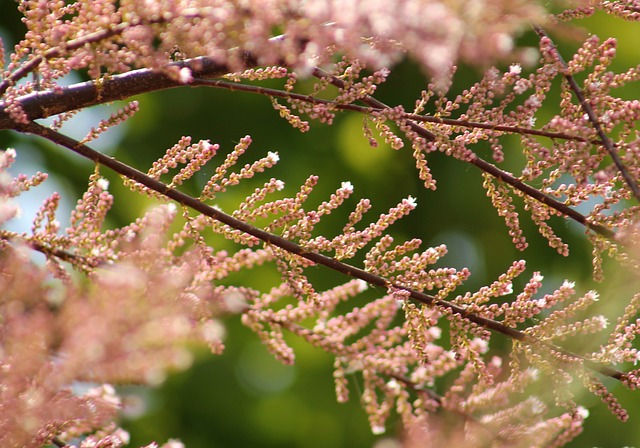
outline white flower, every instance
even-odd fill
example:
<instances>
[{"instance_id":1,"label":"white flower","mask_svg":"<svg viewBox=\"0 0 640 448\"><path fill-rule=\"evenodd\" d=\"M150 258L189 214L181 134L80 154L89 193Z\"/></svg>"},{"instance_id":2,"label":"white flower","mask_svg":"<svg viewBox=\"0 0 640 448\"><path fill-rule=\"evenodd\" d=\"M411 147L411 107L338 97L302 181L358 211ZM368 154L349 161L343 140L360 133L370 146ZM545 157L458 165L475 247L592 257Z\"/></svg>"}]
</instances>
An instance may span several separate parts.
<instances>
[{"instance_id":1,"label":"white flower","mask_svg":"<svg viewBox=\"0 0 640 448\"><path fill-rule=\"evenodd\" d=\"M114 431L114 436L118 438L124 445L128 444L130 441L130 437L129 433L121 428L117 428L115 432Z\"/></svg>"},{"instance_id":2,"label":"white flower","mask_svg":"<svg viewBox=\"0 0 640 448\"><path fill-rule=\"evenodd\" d=\"M191 71L188 67L182 67L184 68L180 69L178 77L179 77L179 82L183 84L188 84L192 82L193 80L193 75Z\"/></svg>"},{"instance_id":3,"label":"white flower","mask_svg":"<svg viewBox=\"0 0 640 448\"><path fill-rule=\"evenodd\" d=\"M517 64L512 64L509 69L509 73L511 74L518 75L521 73L522 69L520 65L520 64L515 63Z\"/></svg>"},{"instance_id":4,"label":"white flower","mask_svg":"<svg viewBox=\"0 0 640 448\"><path fill-rule=\"evenodd\" d=\"M586 419L589 415L589 410L581 406L578 406L577 409L577 413L584 419Z\"/></svg>"},{"instance_id":5,"label":"white flower","mask_svg":"<svg viewBox=\"0 0 640 448\"><path fill-rule=\"evenodd\" d=\"M397 394L401 391L401 387L399 383L396 379L391 379L391 380L387 382L387 386L393 393Z\"/></svg>"},{"instance_id":6,"label":"white flower","mask_svg":"<svg viewBox=\"0 0 640 448\"><path fill-rule=\"evenodd\" d=\"M277 152L273 152L269 151L267 154L267 159L272 163L277 163L279 160L279 156Z\"/></svg>"},{"instance_id":7,"label":"white flower","mask_svg":"<svg viewBox=\"0 0 640 448\"><path fill-rule=\"evenodd\" d=\"M352 193L354 190L354 188L351 182L347 181L346 182L342 182L341 186L341 190L343 190L346 192Z\"/></svg>"},{"instance_id":8,"label":"white flower","mask_svg":"<svg viewBox=\"0 0 640 448\"><path fill-rule=\"evenodd\" d=\"M369 286L368 283L363 280L359 279L357 280L358 284L357 289L358 292L362 292L368 289Z\"/></svg>"},{"instance_id":9,"label":"white flower","mask_svg":"<svg viewBox=\"0 0 640 448\"><path fill-rule=\"evenodd\" d=\"M109 185L109 181L108 180L104 178L100 178L96 183L98 187L104 191L108 189Z\"/></svg>"},{"instance_id":10,"label":"white flower","mask_svg":"<svg viewBox=\"0 0 640 448\"><path fill-rule=\"evenodd\" d=\"M605 316L601 315L599 315L594 317L594 320L599 323L601 329L607 328L608 326L608 320Z\"/></svg>"},{"instance_id":11,"label":"white flower","mask_svg":"<svg viewBox=\"0 0 640 448\"><path fill-rule=\"evenodd\" d=\"M406 200L409 206L414 207L416 206L416 199L411 196L408 196L408 198Z\"/></svg>"}]
</instances>

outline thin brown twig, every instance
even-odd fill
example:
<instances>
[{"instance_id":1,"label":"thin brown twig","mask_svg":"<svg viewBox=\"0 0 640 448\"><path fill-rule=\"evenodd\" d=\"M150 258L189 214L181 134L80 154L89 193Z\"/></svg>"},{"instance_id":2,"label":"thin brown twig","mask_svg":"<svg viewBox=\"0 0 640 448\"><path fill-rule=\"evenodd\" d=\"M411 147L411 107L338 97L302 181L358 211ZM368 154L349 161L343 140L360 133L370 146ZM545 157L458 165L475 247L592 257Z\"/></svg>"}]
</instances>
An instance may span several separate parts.
<instances>
[{"instance_id":1,"label":"thin brown twig","mask_svg":"<svg viewBox=\"0 0 640 448\"><path fill-rule=\"evenodd\" d=\"M240 91L264 95L272 97L292 99L314 104L323 104L337 110L344 110L353 111L365 114L370 114L386 110L389 106L381 107L369 107L352 104L341 104L331 100L318 98L313 96L253 85L235 83L222 80L218 80L195 78L190 86L205 86L221 88L231 91ZM552 132L516 126L501 125L425 115L404 112L399 114L400 118L413 121L446 125L455 127L487 129L502 132L539 136L554 139L584 142L595 144L602 144L600 140L590 140L583 137L572 135L566 133Z\"/></svg>"},{"instance_id":2,"label":"thin brown twig","mask_svg":"<svg viewBox=\"0 0 640 448\"><path fill-rule=\"evenodd\" d=\"M64 442L64 441L57 437L53 437L51 441L56 447L63 448L68 446L68 444Z\"/></svg>"},{"instance_id":3,"label":"thin brown twig","mask_svg":"<svg viewBox=\"0 0 640 448\"><path fill-rule=\"evenodd\" d=\"M510 185L514 188L572 219L598 234L607 238L612 239L615 237L615 233L606 227L598 224L590 223L586 217L565 204L556 200L537 189L523 182L509 173L500 169L494 165L486 161L473 153L472 159L466 161L492 176ZM437 138L432 132L419 125L414 120L408 120L407 123L413 131L428 141L433 141ZM314 76L321 78L327 78L333 84L339 87L344 87L344 82L338 78L329 74L318 68L314 68L313 72ZM383 109L390 108L386 104L370 96L366 96L360 100L371 107Z\"/></svg>"},{"instance_id":4,"label":"thin brown twig","mask_svg":"<svg viewBox=\"0 0 640 448\"><path fill-rule=\"evenodd\" d=\"M7 241L17 241L28 246L34 250L43 254L47 257L54 257L66 262L68 262L76 266L95 266L94 263L90 262L88 258L80 255L74 254L64 250L55 248L32 239L26 238L20 235L7 235L0 230L0 239Z\"/></svg>"},{"instance_id":5,"label":"thin brown twig","mask_svg":"<svg viewBox=\"0 0 640 448\"><path fill-rule=\"evenodd\" d=\"M558 354L583 363L586 367L612 378L623 380L625 376L623 372L598 362L592 361L572 352L491 319L480 316L448 301L393 283L382 277L339 261L334 258L319 253L306 251L298 244L237 219L193 197L173 188L162 182L152 178L130 166L101 153L78 141L58 132L34 122L22 126L21 130L47 139L99 164L103 165L129 179L139 183L181 204L242 232L255 237L267 244L281 248L287 252L304 258L314 263L319 264L351 277L360 279L371 285L386 289L395 288L407 291L412 299L424 304L439 307L468 320L484 328L500 333L529 345L540 345Z\"/></svg>"},{"instance_id":6,"label":"thin brown twig","mask_svg":"<svg viewBox=\"0 0 640 448\"><path fill-rule=\"evenodd\" d=\"M582 108L588 117L600 139L602 145L606 150L609 155L620 172L625 182L637 200L640 202L640 188L637 182L629 173L616 151L615 146L611 140L604 131L595 112L587 100L582 89L580 87L573 76L568 71L568 66L555 44L544 30L538 26L534 26L534 29L541 38L549 39L551 45L554 50L555 56L564 69L564 76L567 81L569 86L576 96Z\"/></svg>"}]
</instances>

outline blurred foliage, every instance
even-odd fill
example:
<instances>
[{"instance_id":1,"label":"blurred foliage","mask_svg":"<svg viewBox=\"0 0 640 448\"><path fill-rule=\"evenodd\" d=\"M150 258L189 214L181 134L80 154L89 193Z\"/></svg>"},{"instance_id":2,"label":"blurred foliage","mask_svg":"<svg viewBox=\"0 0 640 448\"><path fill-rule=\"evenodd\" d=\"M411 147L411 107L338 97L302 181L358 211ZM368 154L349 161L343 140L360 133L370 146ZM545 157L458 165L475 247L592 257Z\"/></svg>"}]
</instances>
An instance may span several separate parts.
<instances>
[{"instance_id":1,"label":"blurred foliage","mask_svg":"<svg viewBox=\"0 0 640 448\"><path fill-rule=\"evenodd\" d=\"M301 134L278 117L265 97L205 88L192 89L187 87L140 96L141 111L125 125L122 136L107 143L116 148L112 155L144 171L184 134L221 144L220 160L247 133L254 141L241 163L248 163L272 151L280 152L280 163L263 177L243 183L218 202L226 211L271 176L285 181L289 195L312 173L321 179L310 201L317 205L348 179L356 188L351 200L319 228L328 233L340 229L352 207L361 196L372 199L373 209L369 214L373 218L409 195L417 197L418 209L392 228L399 238L421 237L426 245L447 244L450 251L443 265L471 268L472 276L462 292L486 285L507 269L514 259L526 258L529 275L538 269L544 275L547 291L556 287L566 278L577 282L580 292L595 287L601 292L603 312L615 316L632 293L618 285L613 267L604 285L592 285L590 251L579 226L558 220L556 231L570 242L571 254L565 259L548 247L524 213L522 219L530 245L524 253L518 253L512 246L502 219L497 216L484 192L479 170L438 153L429 155L430 167L439 185L436 192L425 190L417 177L409 148L395 151L383 144L371 149L361 131L362 117L354 113L342 113L331 127L313 122L310 132ZM173 437L181 439L189 448L254 446L269 447L369 447L376 443L359 402L358 378L352 378L352 401L341 405L334 398L331 357L294 339L297 358L296 366L283 366L274 360L253 335L234 318L226 320L226 352L216 357L194 347L194 365L188 371L172 373L163 385L152 391L132 386L122 388L127 400L125 426L132 434L132 447ZM640 416L640 394L625 391L614 383L613 390L633 416L627 426L617 421L597 399L587 394L580 398L592 411L584 432L571 446L594 446L609 447L640 443L640 434L634 429ZM64 180L71 203L83 192L92 165L65 151L15 133L0 133L1 147L15 146L19 157L37 157L43 169ZM638 63L637 26L599 15L580 22L590 33L620 37L620 50L613 69L622 70ZM426 81L419 69L407 61L398 66L376 96L391 105L401 104L410 110ZM112 226L125 225L150 206L148 199L126 192L116 177L111 177L116 201L110 217ZM20 27L13 2L3 1L0 7L0 31L5 39L18 39ZM262 269L233 276L233 283L270 286L279 280L274 270ZM482 73L475 68L460 67L451 91L451 98L477 80ZM563 26L550 31L563 38L561 50L567 56L579 46L579 35ZM312 273L320 290L333 285L340 279L319 269ZM215 166L205 168L187 188L194 193L205 183ZM505 148L507 160L518 152L518 138L510 138ZM507 349L510 343L496 335L493 345ZM541 115L554 113L554 96L550 96L548 108ZM522 40L535 46L535 36L527 34ZM230 243L214 240L214 247L223 248ZM638 89L624 93L637 96Z\"/></svg>"}]
</instances>

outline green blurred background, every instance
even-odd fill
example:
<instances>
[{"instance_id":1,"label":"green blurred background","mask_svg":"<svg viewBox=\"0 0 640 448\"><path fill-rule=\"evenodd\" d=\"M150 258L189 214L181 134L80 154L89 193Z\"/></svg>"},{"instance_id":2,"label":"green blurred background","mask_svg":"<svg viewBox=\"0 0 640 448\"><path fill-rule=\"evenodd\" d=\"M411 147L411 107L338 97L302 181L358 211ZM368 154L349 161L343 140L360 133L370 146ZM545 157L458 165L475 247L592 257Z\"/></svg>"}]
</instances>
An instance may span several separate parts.
<instances>
[{"instance_id":1,"label":"green blurred background","mask_svg":"<svg viewBox=\"0 0 640 448\"><path fill-rule=\"evenodd\" d=\"M528 264L527 278L538 269L545 277L545 293L560 285L565 278L576 281L580 292L596 287L601 293L601 312L614 317L632 295L624 272L610 264L604 284L594 285L591 279L591 248L584 241L583 228L558 220L554 229L571 244L571 255L565 259L550 249L523 213L522 220L530 246L523 254L513 248L504 225L486 198L479 170L438 153L429 156L429 164L439 186L435 192L425 190L417 177L409 148L395 152L384 145L371 149L361 132L362 116L352 113L340 114L332 127L313 122L310 132L301 134L279 118L266 98L212 89L189 87L139 96L141 111L127 124L101 137L97 147L144 171L184 134L218 143L224 155L247 133L254 141L241 163L249 163L271 151L279 151L281 161L275 169L238 187L218 202L226 210L271 176L285 181L289 195L312 173L321 178L309 203L317 205L349 179L356 191L342 212L328 218L320 228L329 233L341 228L347 214L361 196L371 199L374 207L368 216L375 217L409 195L417 198L418 210L393 227L393 234L399 238L420 237L426 245L448 244L449 253L441 265L470 268L472 276L461 291L473 290L494 280L516 259L525 258ZM294 367L282 366L270 356L254 335L241 325L238 318L226 319L226 350L222 356L212 356L203 349L194 348L194 364L188 371L172 373L163 385L155 389L122 387L127 403L123 425L131 432L133 446L179 437L189 448L258 446L265 447L370 447L398 434L393 417L386 436L373 437L359 402L359 379L351 378L352 400L346 404L337 404L334 393L331 357L295 339L290 339L298 358ZM29 174L40 168L54 177L36 192L25 197L23 225L28 228L36 208L53 189L62 190L68 212L85 187L92 165L67 151L28 137L7 131L0 133L0 147L15 147L18 152L18 169ZM618 384L606 382L632 415L629 424L620 424L596 398L587 394L579 400L592 411L583 434L570 446L612 447L639 444L640 394L624 391ZM620 37L619 54L613 67L620 71L638 64L637 27L619 20L597 16L577 23L602 37ZM407 60L395 69L377 97L389 104L411 109L426 81L419 68ZM150 205L146 199L125 191L117 177L109 176L116 201L108 225L121 226L138 217ZM9 48L22 34L14 1L0 0L0 33ZM275 269L262 269L229 278L230 283L265 287L279 281ZM89 111L65 130L79 138L117 105ZM476 68L460 67L450 98L479 79L481 72ZM518 139L505 139L506 170L517 172L521 164ZM562 41L562 52L568 56L580 45L568 28L552 29L552 35ZM319 269L313 273L319 289L336 284L336 276ZM195 194L215 168L215 162L185 187ZM538 124L555 112L554 100L539 113ZM531 32L521 38L522 45L537 45ZM620 93L626 97L638 97L636 85ZM211 242L218 249L231 246L220 239ZM497 335L494 344L501 348L509 345ZM477 148L488 158L487 148Z\"/></svg>"}]
</instances>

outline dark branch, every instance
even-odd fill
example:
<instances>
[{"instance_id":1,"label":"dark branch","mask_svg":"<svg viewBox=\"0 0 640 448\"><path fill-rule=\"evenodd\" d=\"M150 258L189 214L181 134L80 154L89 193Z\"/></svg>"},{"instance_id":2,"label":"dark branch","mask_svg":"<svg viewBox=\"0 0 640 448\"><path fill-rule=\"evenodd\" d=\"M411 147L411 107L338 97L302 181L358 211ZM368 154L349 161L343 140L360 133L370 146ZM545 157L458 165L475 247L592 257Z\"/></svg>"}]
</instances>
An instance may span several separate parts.
<instances>
[{"instance_id":1,"label":"dark branch","mask_svg":"<svg viewBox=\"0 0 640 448\"><path fill-rule=\"evenodd\" d=\"M21 127L21 131L38 135L108 168L163 195L235 229L255 237L267 244L278 247L288 252L351 277L360 279L371 285L386 289L394 288L408 291L412 299L427 305L438 306L462 317L480 326L530 345L539 345L559 354L583 363L587 367L607 376L620 380L624 378L624 373L605 365L585 359L579 355L536 338L514 328L509 327L497 321L479 316L455 304L415 290L390 282L384 278L361 269L341 262L331 257L318 253L305 251L301 246L291 241L248 224L206 204L195 198L170 187L158 180L152 178L130 166L94 150L72 138L34 122Z\"/></svg>"},{"instance_id":2,"label":"dark branch","mask_svg":"<svg viewBox=\"0 0 640 448\"><path fill-rule=\"evenodd\" d=\"M89 81L75 84L60 89L28 94L17 99L30 120L43 118L74 110L125 99L139 94L185 86L185 85L171 78L165 73L148 69L141 69L132 71L119 75L109 76L97 81ZM220 77L229 71L225 65L218 64L211 59L202 57L187 60L170 64L179 67L188 67L195 77ZM7 112L5 103L0 103L0 130L7 129L15 129L17 125Z\"/></svg>"}]
</instances>

